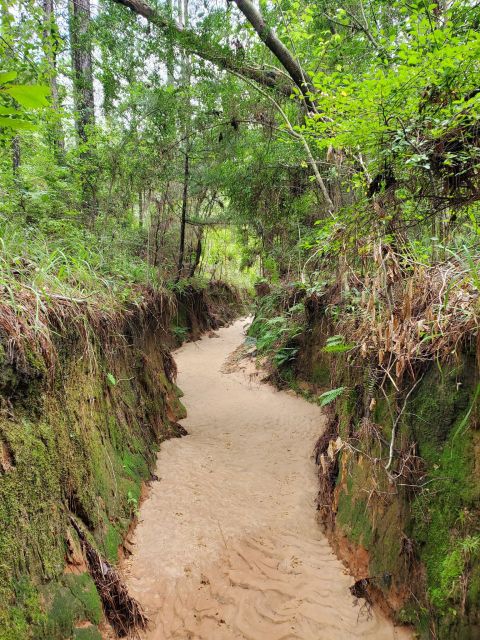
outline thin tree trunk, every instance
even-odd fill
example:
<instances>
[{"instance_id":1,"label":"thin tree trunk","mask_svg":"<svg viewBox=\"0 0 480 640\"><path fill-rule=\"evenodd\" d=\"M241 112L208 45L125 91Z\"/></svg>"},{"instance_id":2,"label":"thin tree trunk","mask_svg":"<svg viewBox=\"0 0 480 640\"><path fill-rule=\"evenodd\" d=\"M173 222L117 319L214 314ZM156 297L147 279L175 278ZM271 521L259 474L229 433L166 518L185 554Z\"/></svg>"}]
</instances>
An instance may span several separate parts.
<instances>
[{"instance_id":1,"label":"thin tree trunk","mask_svg":"<svg viewBox=\"0 0 480 640\"><path fill-rule=\"evenodd\" d=\"M191 265L189 276L193 277L200 263L202 252L202 244L203 230L201 227L197 232L197 242L193 265Z\"/></svg>"},{"instance_id":2,"label":"thin tree trunk","mask_svg":"<svg viewBox=\"0 0 480 640\"><path fill-rule=\"evenodd\" d=\"M14 177L18 177L18 173L20 166L21 159L20 140L19 136L15 135L12 139L12 169Z\"/></svg>"},{"instance_id":3,"label":"thin tree trunk","mask_svg":"<svg viewBox=\"0 0 480 640\"><path fill-rule=\"evenodd\" d=\"M177 273L177 281L182 277L185 247L185 233L188 210L188 194L189 172L189 151L187 146L185 151L184 172L184 177L182 201L182 210L180 232L179 253Z\"/></svg>"},{"instance_id":4,"label":"thin tree trunk","mask_svg":"<svg viewBox=\"0 0 480 640\"><path fill-rule=\"evenodd\" d=\"M140 228L143 228L144 224L144 202L143 197L142 190L139 190L139 202L138 200L139 206L139 224Z\"/></svg>"},{"instance_id":5,"label":"thin tree trunk","mask_svg":"<svg viewBox=\"0 0 480 640\"><path fill-rule=\"evenodd\" d=\"M190 115L189 82L190 84L190 68L188 54L182 51L181 74L182 82L187 94L185 117L184 124L185 128L184 157L184 178L182 198L182 209L180 230L179 253L177 273L177 280L181 279L183 272L183 266L185 254L185 239L186 223L188 211L188 197L189 175L190 170L189 165L189 145ZM178 20L182 29L188 26L188 0L178 0Z\"/></svg>"},{"instance_id":6,"label":"thin tree trunk","mask_svg":"<svg viewBox=\"0 0 480 640\"><path fill-rule=\"evenodd\" d=\"M43 35L44 37L43 46L49 69L48 71L53 112L54 121L51 127L51 135L57 160L63 161L64 157L65 149L64 133L60 117L60 104L57 80L57 64L56 60L59 41L58 30L56 24L54 11L53 0L43 0L43 8L45 21Z\"/></svg>"},{"instance_id":7,"label":"thin tree trunk","mask_svg":"<svg viewBox=\"0 0 480 640\"><path fill-rule=\"evenodd\" d=\"M168 39L167 48L167 59L166 63L167 69L167 82L168 86L173 86L174 82L174 49L173 44L170 39ZM174 6L174 0L169 0L168 8L169 12L169 20L173 22Z\"/></svg>"}]
</instances>

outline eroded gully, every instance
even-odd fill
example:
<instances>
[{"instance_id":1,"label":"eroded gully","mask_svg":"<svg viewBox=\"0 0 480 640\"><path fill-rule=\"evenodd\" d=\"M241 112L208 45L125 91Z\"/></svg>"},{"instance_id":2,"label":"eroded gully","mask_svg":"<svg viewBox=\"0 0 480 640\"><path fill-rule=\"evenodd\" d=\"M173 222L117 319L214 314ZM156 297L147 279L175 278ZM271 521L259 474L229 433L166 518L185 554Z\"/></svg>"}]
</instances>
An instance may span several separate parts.
<instances>
[{"instance_id":1,"label":"eroded gully","mask_svg":"<svg viewBox=\"0 0 480 640\"><path fill-rule=\"evenodd\" d=\"M122 565L131 593L140 600L149 618L148 640L345 640L352 638L391 640L409 637L375 611L370 619L361 614L347 588L354 582L334 555L316 520L315 500L317 484L312 452L323 425L321 409L288 392L280 392L260 382L253 370L242 364L231 372L224 366L228 357L244 340L244 320L218 331L218 336L186 344L175 354L188 417L183 422L190 435L163 443L158 458L158 482L153 483L148 497L142 505L138 525L133 536L133 555Z\"/></svg>"}]
</instances>

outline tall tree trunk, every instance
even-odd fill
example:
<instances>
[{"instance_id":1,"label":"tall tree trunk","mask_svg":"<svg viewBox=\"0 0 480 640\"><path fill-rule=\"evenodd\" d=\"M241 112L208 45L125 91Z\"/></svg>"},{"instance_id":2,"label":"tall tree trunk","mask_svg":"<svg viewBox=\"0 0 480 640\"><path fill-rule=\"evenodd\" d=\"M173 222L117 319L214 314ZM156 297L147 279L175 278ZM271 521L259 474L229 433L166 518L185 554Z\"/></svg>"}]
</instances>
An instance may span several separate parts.
<instances>
[{"instance_id":1,"label":"tall tree trunk","mask_svg":"<svg viewBox=\"0 0 480 640\"><path fill-rule=\"evenodd\" d=\"M173 43L169 37L167 45L167 59L166 63L167 69L167 82L168 86L173 86L174 82L174 50ZM174 0L169 0L168 8L169 12L169 20L173 22L174 8Z\"/></svg>"},{"instance_id":2,"label":"tall tree trunk","mask_svg":"<svg viewBox=\"0 0 480 640\"><path fill-rule=\"evenodd\" d=\"M88 129L95 123L92 54L92 48L89 33L91 15L90 6L90 0L70 0L70 32L75 108L75 122L78 135L81 141L88 142Z\"/></svg>"},{"instance_id":3,"label":"tall tree trunk","mask_svg":"<svg viewBox=\"0 0 480 640\"><path fill-rule=\"evenodd\" d=\"M60 117L60 104L57 80L57 52L60 39L56 23L54 11L53 0L43 0L44 22L43 39L43 47L47 63L53 113L53 122L51 126L51 136L54 147L57 160L62 161L64 157L65 147L63 128Z\"/></svg>"},{"instance_id":4,"label":"tall tree trunk","mask_svg":"<svg viewBox=\"0 0 480 640\"><path fill-rule=\"evenodd\" d=\"M184 114L184 128L185 132L184 151L184 178L182 200L182 209L180 230L179 253L177 273L177 280L182 277L183 271L185 252L185 236L188 207L189 165L189 150L190 142L189 138L190 124L190 101L189 97L190 67L188 54L182 51L181 70L181 78L183 87L187 94L186 107ZM178 19L182 29L188 26L188 0L178 0Z\"/></svg>"},{"instance_id":5,"label":"tall tree trunk","mask_svg":"<svg viewBox=\"0 0 480 640\"><path fill-rule=\"evenodd\" d=\"M90 0L70 0L69 4L70 16L70 36L73 76L73 81L75 113L75 123L79 142L81 146L80 158L82 162L81 170L82 208L86 223L90 225L94 222L98 209L96 190L96 182L97 172L95 166L95 154L89 140L90 131L95 123L92 54L92 48L89 31L91 14L90 9Z\"/></svg>"},{"instance_id":6,"label":"tall tree trunk","mask_svg":"<svg viewBox=\"0 0 480 640\"><path fill-rule=\"evenodd\" d=\"M189 150L187 145L185 150L184 173L184 177L182 201L182 210L180 231L179 254L177 272L177 281L182 277L185 247L185 236L186 224L188 209L188 194L189 172Z\"/></svg>"},{"instance_id":7,"label":"tall tree trunk","mask_svg":"<svg viewBox=\"0 0 480 640\"><path fill-rule=\"evenodd\" d=\"M140 188L139 193L139 198L138 202L139 210L139 224L140 228L143 228L144 224L144 200L142 191Z\"/></svg>"}]
</instances>

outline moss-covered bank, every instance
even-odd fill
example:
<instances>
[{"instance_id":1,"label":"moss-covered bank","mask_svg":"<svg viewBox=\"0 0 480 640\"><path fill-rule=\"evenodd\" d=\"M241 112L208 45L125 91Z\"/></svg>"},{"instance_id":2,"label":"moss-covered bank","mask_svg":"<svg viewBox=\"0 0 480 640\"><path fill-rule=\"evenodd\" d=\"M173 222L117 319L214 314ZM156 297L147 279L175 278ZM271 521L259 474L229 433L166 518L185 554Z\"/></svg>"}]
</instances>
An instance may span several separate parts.
<instances>
[{"instance_id":1,"label":"moss-covered bank","mask_svg":"<svg viewBox=\"0 0 480 640\"><path fill-rule=\"evenodd\" d=\"M320 439L315 453L319 467L320 488L318 502L320 518L330 538L357 578L368 578L367 597L378 602L399 621L411 623L422 638L473 640L480 637L480 436L478 417L479 376L474 341L468 341L445 361L426 361L415 373L415 378L405 376L400 385L390 380L378 366L378 358L352 356L348 349L325 348L329 337L338 334L338 329L326 312L321 296L304 297L304 306L284 293L280 303L262 300L257 315L257 344L283 326L278 317L288 318L287 327L270 352L274 380L290 385L314 400L327 390L344 388L336 400L326 407L329 424L325 435ZM284 361L272 354L280 354L287 349L295 356ZM391 429L395 430L390 460Z\"/></svg>"},{"instance_id":2,"label":"moss-covered bank","mask_svg":"<svg viewBox=\"0 0 480 640\"><path fill-rule=\"evenodd\" d=\"M79 305L70 307L71 314L84 313L85 332L78 332L78 318L71 318L76 330L69 331L68 316L63 317L61 334L52 326L49 344L55 351L51 358L28 344L21 344L22 358L6 327L1 331L2 343L0 369L0 639L93 640L100 637L98 627L103 617L100 597L87 569L72 519L82 527L91 542L108 561L116 563L124 536L136 514L143 481L156 480L152 474L156 452L162 440L176 434L175 422L185 415L174 380L175 366L167 346L178 340L170 331L180 317L186 317L185 338L191 336L191 326L213 327L235 315L235 308L215 307L215 293L221 296L222 291L218 285L210 285L209 306L193 305L196 299L204 300L206 292L189 291L193 307L186 307L182 298L174 305L161 294L150 296L144 305L117 313L112 327L104 326L101 335L92 330L91 317L95 310L84 311ZM48 364L55 361L54 371Z\"/></svg>"}]
</instances>

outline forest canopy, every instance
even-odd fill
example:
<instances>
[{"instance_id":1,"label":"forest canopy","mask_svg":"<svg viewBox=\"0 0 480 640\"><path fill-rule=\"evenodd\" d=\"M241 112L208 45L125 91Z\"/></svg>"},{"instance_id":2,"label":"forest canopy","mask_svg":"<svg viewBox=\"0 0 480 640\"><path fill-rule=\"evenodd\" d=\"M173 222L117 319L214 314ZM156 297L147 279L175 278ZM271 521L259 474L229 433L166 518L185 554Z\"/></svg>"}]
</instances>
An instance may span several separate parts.
<instances>
[{"instance_id":1,"label":"forest canopy","mask_svg":"<svg viewBox=\"0 0 480 640\"><path fill-rule=\"evenodd\" d=\"M300 280L320 272L323 264L340 264L339 270L365 268L379 241L407 259L429 264L455 254L468 261L478 238L479 104L480 14L474 2L310 2L288 1L254 4L250 2L145 2L136 0L55 2L51 0L4 2L1 11L1 219L5 265L30 281L29 267L16 264L13 247L19 240L45 277L65 281L63 286L81 286L86 262L100 280L139 282L188 277L201 271L242 270L260 266L263 276Z\"/></svg>"}]
</instances>

